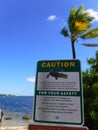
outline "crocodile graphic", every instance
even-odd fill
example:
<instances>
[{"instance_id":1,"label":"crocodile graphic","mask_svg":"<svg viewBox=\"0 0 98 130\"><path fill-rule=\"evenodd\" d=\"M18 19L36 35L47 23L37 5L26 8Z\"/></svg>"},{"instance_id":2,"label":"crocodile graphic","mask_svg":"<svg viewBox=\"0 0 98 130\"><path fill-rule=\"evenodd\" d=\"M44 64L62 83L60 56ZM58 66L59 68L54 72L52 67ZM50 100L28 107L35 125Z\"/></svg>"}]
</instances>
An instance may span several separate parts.
<instances>
[{"instance_id":1,"label":"crocodile graphic","mask_svg":"<svg viewBox=\"0 0 98 130\"><path fill-rule=\"evenodd\" d=\"M56 81L58 78L67 78L69 76L67 75L61 72L64 72L60 69L54 69L52 70L51 70L47 76L48 79L49 77L50 76L55 77Z\"/></svg>"}]
</instances>

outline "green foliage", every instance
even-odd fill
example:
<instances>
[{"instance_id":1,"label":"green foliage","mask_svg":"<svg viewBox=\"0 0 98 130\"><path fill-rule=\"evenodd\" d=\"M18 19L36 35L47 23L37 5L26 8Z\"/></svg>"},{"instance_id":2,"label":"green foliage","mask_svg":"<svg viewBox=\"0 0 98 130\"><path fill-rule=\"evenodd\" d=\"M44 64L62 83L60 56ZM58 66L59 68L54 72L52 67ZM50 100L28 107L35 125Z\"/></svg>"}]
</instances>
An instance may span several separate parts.
<instances>
[{"instance_id":1,"label":"green foliage","mask_svg":"<svg viewBox=\"0 0 98 130\"><path fill-rule=\"evenodd\" d=\"M90 66L90 68L86 70L86 71L82 73L83 77L83 81L84 97L84 104L85 120L85 125L89 127L89 130L98 130L98 78L97 65L96 58L95 59L93 58L89 58L91 59L87 59L87 62ZM97 57L98 56L98 52L96 52L96 57Z\"/></svg>"},{"instance_id":2,"label":"green foliage","mask_svg":"<svg viewBox=\"0 0 98 130\"><path fill-rule=\"evenodd\" d=\"M87 62L89 65L93 65L91 64L95 65L96 63L96 59L92 58L88 59L87 58Z\"/></svg>"}]
</instances>

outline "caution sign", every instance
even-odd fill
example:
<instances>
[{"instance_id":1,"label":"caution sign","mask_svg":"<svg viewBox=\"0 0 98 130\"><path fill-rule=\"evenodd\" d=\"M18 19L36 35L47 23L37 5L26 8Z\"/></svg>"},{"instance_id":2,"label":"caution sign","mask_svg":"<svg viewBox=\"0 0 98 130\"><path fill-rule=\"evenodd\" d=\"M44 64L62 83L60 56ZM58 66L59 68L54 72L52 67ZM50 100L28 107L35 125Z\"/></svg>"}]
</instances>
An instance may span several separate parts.
<instances>
[{"instance_id":1,"label":"caution sign","mask_svg":"<svg viewBox=\"0 0 98 130\"><path fill-rule=\"evenodd\" d=\"M35 88L35 92L34 111L34 121L39 122L50 123L54 123L78 125L82 125L84 120L83 111L83 101L81 79L81 68L80 61L78 60L58 60L54 61L39 61L37 65L36 81Z\"/></svg>"},{"instance_id":2,"label":"caution sign","mask_svg":"<svg viewBox=\"0 0 98 130\"><path fill-rule=\"evenodd\" d=\"M88 130L88 128L86 127L66 127L56 126L52 126L38 125L34 125L30 124L29 127L29 129L27 130Z\"/></svg>"}]
</instances>

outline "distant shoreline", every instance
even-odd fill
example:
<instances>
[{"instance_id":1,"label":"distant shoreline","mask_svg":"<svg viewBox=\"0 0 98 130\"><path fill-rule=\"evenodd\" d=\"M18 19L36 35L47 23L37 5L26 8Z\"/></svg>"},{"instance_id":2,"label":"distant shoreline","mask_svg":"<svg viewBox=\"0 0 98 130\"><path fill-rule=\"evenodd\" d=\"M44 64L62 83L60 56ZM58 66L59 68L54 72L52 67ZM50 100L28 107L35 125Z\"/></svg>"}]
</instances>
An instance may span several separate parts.
<instances>
[{"instance_id":1,"label":"distant shoreline","mask_svg":"<svg viewBox=\"0 0 98 130\"><path fill-rule=\"evenodd\" d=\"M17 95L9 94L0 94L0 96L15 96Z\"/></svg>"}]
</instances>

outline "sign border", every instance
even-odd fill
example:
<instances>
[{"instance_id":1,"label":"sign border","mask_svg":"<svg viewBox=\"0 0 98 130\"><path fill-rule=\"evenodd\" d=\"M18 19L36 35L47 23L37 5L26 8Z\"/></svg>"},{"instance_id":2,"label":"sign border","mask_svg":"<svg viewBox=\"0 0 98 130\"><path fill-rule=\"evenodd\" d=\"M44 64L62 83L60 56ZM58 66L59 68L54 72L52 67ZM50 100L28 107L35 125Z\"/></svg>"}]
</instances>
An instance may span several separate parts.
<instances>
[{"instance_id":1,"label":"sign border","mask_svg":"<svg viewBox=\"0 0 98 130\"><path fill-rule=\"evenodd\" d=\"M83 89L82 84L81 69L81 65L80 60L74 59L76 60L71 60L67 59L69 60L42 60L37 62L36 77L35 87L34 102L34 107L33 120L36 122L42 123L46 123L53 124L53 123L62 125L66 124L64 125L83 125L84 123L84 111L83 96ZM37 88L37 84L38 78L37 80L38 74L38 64L41 62L53 62L51 61L55 62L56 61L61 61L59 62L64 61L75 61L79 62L79 69L80 69L79 73L80 87L80 95L81 93L80 98L80 104L81 112L80 110L81 116L81 122L80 123L68 122L60 122L56 121L55 122L53 121L36 120L35 117L36 105L36 101L37 93L36 95Z\"/></svg>"}]
</instances>

